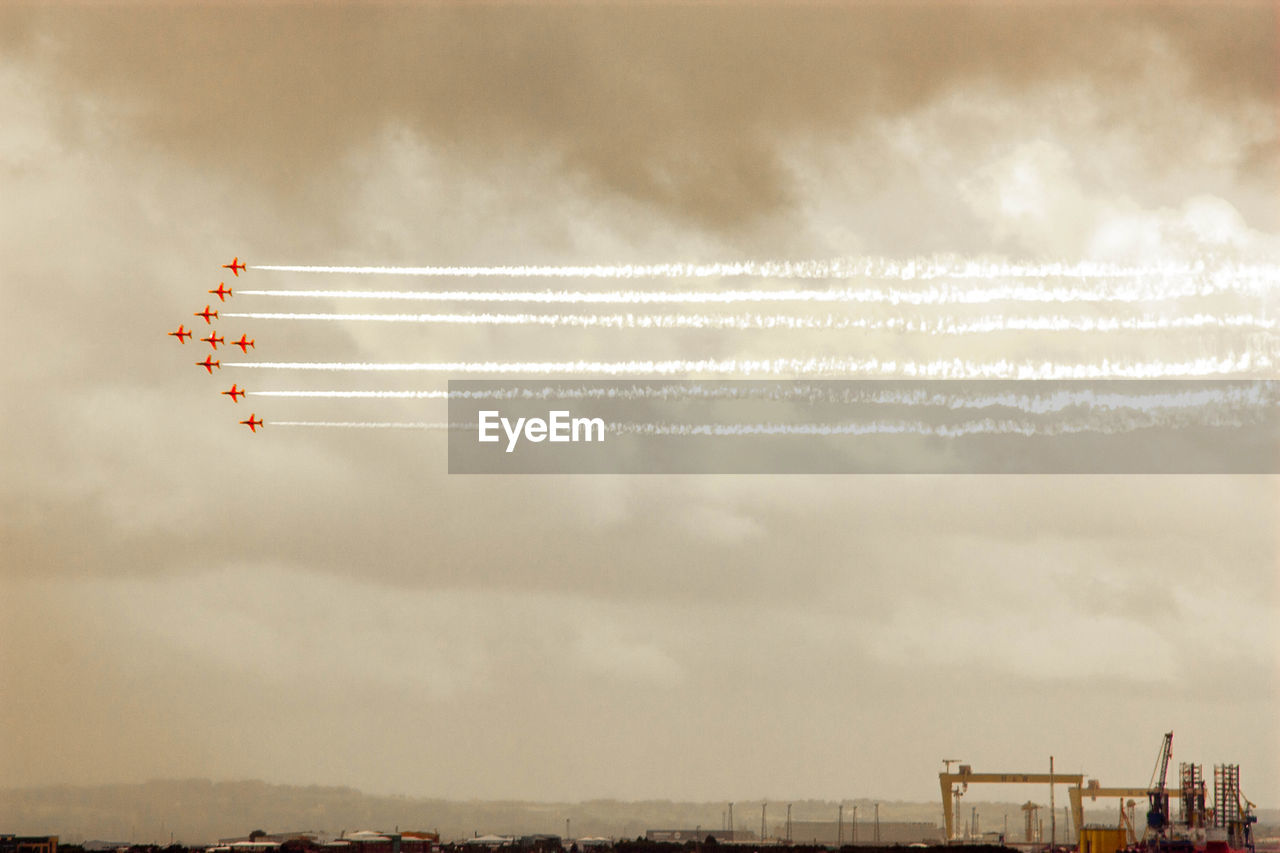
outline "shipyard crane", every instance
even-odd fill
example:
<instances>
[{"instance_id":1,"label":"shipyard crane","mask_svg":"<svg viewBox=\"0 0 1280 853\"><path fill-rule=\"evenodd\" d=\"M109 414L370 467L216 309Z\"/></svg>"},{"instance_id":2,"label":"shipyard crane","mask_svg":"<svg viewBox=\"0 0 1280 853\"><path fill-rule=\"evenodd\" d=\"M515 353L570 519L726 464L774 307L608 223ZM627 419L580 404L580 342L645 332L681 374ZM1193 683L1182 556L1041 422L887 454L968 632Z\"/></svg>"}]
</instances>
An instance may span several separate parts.
<instances>
[{"instance_id":1,"label":"shipyard crane","mask_svg":"<svg viewBox=\"0 0 1280 853\"><path fill-rule=\"evenodd\" d=\"M1164 736L1153 774L1152 783L1148 793L1149 807L1147 815L1147 824L1148 832L1157 836L1165 836L1169 825L1169 795L1166 789L1166 780L1168 765L1171 757L1173 732L1169 731Z\"/></svg>"},{"instance_id":2,"label":"shipyard crane","mask_svg":"<svg viewBox=\"0 0 1280 853\"><path fill-rule=\"evenodd\" d=\"M973 771L971 765L960 764L956 772L941 772L939 778L944 816L944 832L947 841L954 841L958 836L955 818L958 811L958 800L971 783L1038 784L1068 785L1073 793L1073 804L1079 802L1079 793L1084 781L1083 774L1050 773L998 773ZM1077 816L1075 828L1077 836L1081 825Z\"/></svg>"},{"instance_id":3,"label":"shipyard crane","mask_svg":"<svg viewBox=\"0 0 1280 853\"><path fill-rule=\"evenodd\" d=\"M1137 840L1137 836L1132 813L1135 802L1132 798L1127 801L1128 810L1126 813L1126 802L1124 798L1120 798L1119 805L1119 813L1120 821L1119 826L1125 830L1127 840L1130 845L1135 844Z\"/></svg>"},{"instance_id":4,"label":"shipyard crane","mask_svg":"<svg viewBox=\"0 0 1280 853\"><path fill-rule=\"evenodd\" d=\"M1148 798L1151 786L1102 786L1097 779L1090 779L1086 785L1080 787L1072 786L1068 788L1073 822L1077 828L1084 825L1083 799L1086 795L1092 802L1102 798L1118 798L1123 805L1125 798ZM1180 797L1183 792L1180 788L1165 789L1170 798ZM1132 799L1128 803L1133 803Z\"/></svg>"},{"instance_id":5,"label":"shipyard crane","mask_svg":"<svg viewBox=\"0 0 1280 853\"><path fill-rule=\"evenodd\" d=\"M967 783L965 783L963 788L959 785L955 785L950 788L951 803L947 803L947 796L944 791L944 814L950 805L953 814L959 815L960 801L962 796L967 790ZM959 764L962 759L941 759L945 766L945 774L951 774L953 769L952 765ZM951 832L951 824L948 819L947 824L948 840Z\"/></svg>"}]
</instances>

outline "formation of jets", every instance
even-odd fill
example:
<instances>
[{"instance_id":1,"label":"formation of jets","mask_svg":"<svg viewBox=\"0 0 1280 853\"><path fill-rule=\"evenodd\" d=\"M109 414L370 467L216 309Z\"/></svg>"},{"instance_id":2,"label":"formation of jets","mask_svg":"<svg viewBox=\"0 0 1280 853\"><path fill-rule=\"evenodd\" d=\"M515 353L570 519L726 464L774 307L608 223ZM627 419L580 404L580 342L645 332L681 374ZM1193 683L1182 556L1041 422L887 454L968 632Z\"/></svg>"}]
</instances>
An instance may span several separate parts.
<instances>
[{"instance_id":1,"label":"formation of jets","mask_svg":"<svg viewBox=\"0 0 1280 853\"><path fill-rule=\"evenodd\" d=\"M208 336L199 339L208 343L215 352L220 344L228 344L227 340L211 327ZM249 348L256 348L255 340L250 338L246 334L242 334L239 339L230 341L228 345L240 347L242 353L247 354ZM194 312L193 316L204 318L207 325L212 326L212 321L219 317L218 311L212 309L211 304L206 304L203 310ZM206 291L218 297L219 301L224 303L228 298L233 296L233 289L225 286L225 282L219 282L218 288ZM204 360L195 362L196 366L203 367L211 376L215 367L221 370L221 362L210 354ZM181 323L176 331L168 332L168 336L176 337L181 344L185 344L187 338L193 338L195 334ZM234 403L238 403L240 398L246 396L247 392L233 383L230 389L219 392L223 395L229 396ZM247 419L238 422L247 426L256 434L257 428L264 426L264 421L254 413ZM248 268L236 256L230 264L223 264L222 268L230 270L238 278L240 272Z\"/></svg>"}]
</instances>

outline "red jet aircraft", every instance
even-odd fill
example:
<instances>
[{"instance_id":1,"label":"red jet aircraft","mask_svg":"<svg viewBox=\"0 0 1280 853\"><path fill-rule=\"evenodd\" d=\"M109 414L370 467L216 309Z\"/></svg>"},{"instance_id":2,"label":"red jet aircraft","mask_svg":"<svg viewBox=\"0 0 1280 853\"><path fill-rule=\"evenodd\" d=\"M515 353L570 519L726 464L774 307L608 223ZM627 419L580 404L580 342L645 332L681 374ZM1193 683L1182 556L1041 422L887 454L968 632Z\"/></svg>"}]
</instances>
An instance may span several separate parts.
<instances>
[{"instance_id":1,"label":"red jet aircraft","mask_svg":"<svg viewBox=\"0 0 1280 853\"><path fill-rule=\"evenodd\" d=\"M246 425L250 428L252 432L256 433L256 427L265 425L262 419L255 419L255 415L252 413L249 419L241 421L238 423Z\"/></svg>"},{"instance_id":2,"label":"red jet aircraft","mask_svg":"<svg viewBox=\"0 0 1280 853\"><path fill-rule=\"evenodd\" d=\"M216 330L212 330L210 335L211 336L199 339L203 342L209 342L214 350L216 350L218 343L224 343L225 341L224 337L216 335Z\"/></svg>"},{"instance_id":3,"label":"red jet aircraft","mask_svg":"<svg viewBox=\"0 0 1280 853\"><path fill-rule=\"evenodd\" d=\"M234 382L230 389L226 391L220 392L223 395L230 396L233 402L238 402L238 396L245 396L246 392L242 389L238 390Z\"/></svg>"},{"instance_id":4,"label":"red jet aircraft","mask_svg":"<svg viewBox=\"0 0 1280 853\"><path fill-rule=\"evenodd\" d=\"M209 293L218 295L221 301L225 302L225 297L233 294L232 288L226 288L224 283L220 282L218 289L206 291Z\"/></svg>"},{"instance_id":5,"label":"red jet aircraft","mask_svg":"<svg viewBox=\"0 0 1280 853\"><path fill-rule=\"evenodd\" d=\"M216 361L212 360L212 356L208 355L204 361L194 363L198 366L204 366L211 376L213 367L218 367L220 370L220 360Z\"/></svg>"},{"instance_id":6,"label":"red jet aircraft","mask_svg":"<svg viewBox=\"0 0 1280 853\"><path fill-rule=\"evenodd\" d=\"M238 270L242 270L246 269L246 266L238 261L238 256L233 259L232 264L226 264L222 265L222 268L230 269L237 278L238 276Z\"/></svg>"},{"instance_id":7,"label":"red jet aircraft","mask_svg":"<svg viewBox=\"0 0 1280 853\"><path fill-rule=\"evenodd\" d=\"M181 343L185 344L184 337L190 337L194 334L190 331L184 331L184 327L181 323L178 330L173 332L168 333L168 335L177 337Z\"/></svg>"},{"instance_id":8,"label":"red jet aircraft","mask_svg":"<svg viewBox=\"0 0 1280 853\"><path fill-rule=\"evenodd\" d=\"M207 324L211 324L211 317L214 318L218 317L218 311L210 311L210 306L207 304L203 312L194 312L193 316L203 317L206 321Z\"/></svg>"},{"instance_id":9,"label":"red jet aircraft","mask_svg":"<svg viewBox=\"0 0 1280 853\"><path fill-rule=\"evenodd\" d=\"M242 334L241 339L231 342L231 345L241 346L242 352L247 353L247 348L252 347L256 349L255 344L253 339L247 339L247 334Z\"/></svg>"}]
</instances>

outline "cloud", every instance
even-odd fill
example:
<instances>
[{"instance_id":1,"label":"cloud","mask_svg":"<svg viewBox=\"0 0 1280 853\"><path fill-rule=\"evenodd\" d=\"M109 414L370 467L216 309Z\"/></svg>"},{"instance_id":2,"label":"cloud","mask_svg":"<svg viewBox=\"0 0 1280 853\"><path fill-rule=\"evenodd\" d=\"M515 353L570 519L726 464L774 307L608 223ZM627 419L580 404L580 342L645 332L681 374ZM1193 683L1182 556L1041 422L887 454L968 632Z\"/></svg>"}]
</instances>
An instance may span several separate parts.
<instances>
[{"instance_id":1,"label":"cloud","mask_svg":"<svg viewBox=\"0 0 1280 853\"><path fill-rule=\"evenodd\" d=\"M784 214L800 201L780 153L780 141L793 136L860 133L872 120L906 113L955 88L987 85L1014 95L1070 75L1102 95L1142 75L1154 46L1168 55L1186 81L1187 97L1229 112L1274 102L1274 49L1274 9L1268 6L1095 8L1006 6L760 8L748 17L725 7L382 8L177 8L9 10L6 27L11 54L34 59L57 74L59 85L105 96L148 143L243 186L260 186L297 201L307 198L316 176L392 123L406 127L459 160L487 162L506 157L559 160L564 173L579 176L596 192L630 198L662 214L717 230L751 229L766 218Z\"/></svg>"},{"instance_id":2,"label":"cloud","mask_svg":"<svg viewBox=\"0 0 1280 853\"><path fill-rule=\"evenodd\" d=\"M1208 259L1260 261L1276 253L1277 239L1249 227L1238 210L1223 198L1203 193L1183 200L1177 208L1144 209L1131 199L1104 194L1097 188L1085 188L1066 148L1043 139L1019 145L1009 153L986 164L960 183L959 190L974 216L985 222L997 246L1006 247L1018 256L1080 258L1120 264L1151 265L1176 261L1191 263Z\"/></svg>"}]
</instances>

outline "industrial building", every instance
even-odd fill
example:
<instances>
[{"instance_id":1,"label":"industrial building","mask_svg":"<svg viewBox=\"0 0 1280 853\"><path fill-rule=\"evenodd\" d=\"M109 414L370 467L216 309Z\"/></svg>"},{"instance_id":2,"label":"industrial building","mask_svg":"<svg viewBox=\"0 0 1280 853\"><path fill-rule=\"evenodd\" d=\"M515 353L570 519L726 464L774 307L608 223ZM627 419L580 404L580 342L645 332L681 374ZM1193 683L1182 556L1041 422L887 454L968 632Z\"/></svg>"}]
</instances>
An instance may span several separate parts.
<instances>
[{"instance_id":1,"label":"industrial building","mask_svg":"<svg viewBox=\"0 0 1280 853\"><path fill-rule=\"evenodd\" d=\"M814 821L792 820L790 824L790 841L795 844L844 845L902 844L921 843L941 843L943 835L941 829L935 824L927 822L881 821ZM780 825L778 835L784 840L788 840L785 826Z\"/></svg>"},{"instance_id":2,"label":"industrial building","mask_svg":"<svg viewBox=\"0 0 1280 853\"><path fill-rule=\"evenodd\" d=\"M234 845L257 844L279 845L287 841L299 840L303 841L316 842L322 837L322 833L311 831L298 831L274 833L267 833L260 831L256 831L247 836L218 839L219 847L229 847Z\"/></svg>"},{"instance_id":3,"label":"industrial building","mask_svg":"<svg viewBox=\"0 0 1280 853\"><path fill-rule=\"evenodd\" d=\"M647 841L670 843L683 843L689 841L705 841L708 836L714 837L719 842L735 843L752 842L758 840L758 835L753 831L716 829L709 827L695 827L683 829L654 829L646 830L645 837Z\"/></svg>"},{"instance_id":4,"label":"industrial building","mask_svg":"<svg viewBox=\"0 0 1280 853\"><path fill-rule=\"evenodd\" d=\"M0 834L0 853L57 853L58 847L58 836L20 836L9 834Z\"/></svg>"},{"instance_id":5,"label":"industrial building","mask_svg":"<svg viewBox=\"0 0 1280 853\"><path fill-rule=\"evenodd\" d=\"M326 848L331 848L333 853L430 853L433 846L439 843L438 833L421 831L387 832L363 830L325 840L322 834L314 832L252 833L249 837L220 839L218 846L209 848L207 853L269 853L279 849L285 842L300 841Z\"/></svg>"},{"instance_id":6,"label":"industrial building","mask_svg":"<svg viewBox=\"0 0 1280 853\"><path fill-rule=\"evenodd\" d=\"M365 830L342 835L324 845L329 848L348 848L347 853L430 853L432 846L438 842L438 834L425 832L383 832Z\"/></svg>"},{"instance_id":7,"label":"industrial building","mask_svg":"<svg viewBox=\"0 0 1280 853\"><path fill-rule=\"evenodd\" d=\"M768 836L762 840L765 844L773 842L830 846L890 844L941 843L943 836L941 828L930 822L884 821L872 822L793 820L788 823L778 823L770 827ZM703 841L710 836L723 843L750 843L761 841L758 832L747 830L728 830L700 827L681 829L651 829L646 831L645 840L656 842L681 843L689 841Z\"/></svg>"}]
</instances>

